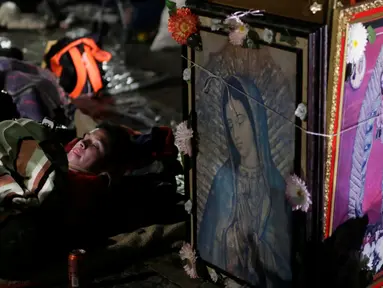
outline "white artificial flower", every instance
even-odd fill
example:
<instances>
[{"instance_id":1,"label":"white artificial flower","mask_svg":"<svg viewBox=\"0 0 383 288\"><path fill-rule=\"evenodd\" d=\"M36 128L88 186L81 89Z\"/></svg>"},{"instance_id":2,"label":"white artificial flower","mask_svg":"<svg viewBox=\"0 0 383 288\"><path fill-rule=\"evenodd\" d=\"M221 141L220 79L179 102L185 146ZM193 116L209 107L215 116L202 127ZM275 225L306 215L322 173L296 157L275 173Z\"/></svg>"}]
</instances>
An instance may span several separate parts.
<instances>
[{"instance_id":1,"label":"white artificial flower","mask_svg":"<svg viewBox=\"0 0 383 288\"><path fill-rule=\"evenodd\" d=\"M212 31L217 31L221 29L222 27L222 21L219 19L212 19L211 21L211 25L210 27Z\"/></svg>"},{"instance_id":2,"label":"white artificial flower","mask_svg":"<svg viewBox=\"0 0 383 288\"><path fill-rule=\"evenodd\" d=\"M294 211L295 210L302 210L303 212L307 212L311 204L312 204L311 197L307 189L305 182L297 176L295 175L290 175L290 176L287 181L286 186L286 196Z\"/></svg>"},{"instance_id":3,"label":"white artificial flower","mask_svg":"<svg viewBox=\"0 0 383 288\"><path fill-rule=\"evenodd\" d=\"M323 7L323 5L316 2L314 2L310 7L310 12L311 10L312 14L316 14L317 12L322 11Z\"/></svg>"},{"instance_id":4,"label":"white artificial flower","mask_svg":"<svg viewBox=\"0 0 383 288\"><path fill-rule=\"evenodd\" d=\"M186 68L185 70L184 68L183 75L183 80L186 81L190 81L191 79L191 70L190 68Z\"/></svg>"},{"instance_id":5,"label":"white artificial flower","mask_svg":"<svg viewBox=\"0 0 383 288\"><path fill-rule=\"evenodd\" d=\"M240 19L238 16L231 15L233 16L229 16L225 19L224 24L229 26L231 29L235 29L239 26L244 25L244 24Z\"/></svg>"},{"instance_id":6,"label":"white artificial flower","mask_svg":"<svg viewBox=\"0 0 383 288\"><path fill-rule=\"evenodd\" d=\"M190 264L185 264L187 265L183 265L185 266L183 267L185 271L190 278L194 279L198 278L197 272L196 269L195 264L189 265Z\"/></svg>"},{"instance_id":7,"label":"white artificial flower","mask_svg":"<svg viewBox=\"0 0 383 288\"><path fill-rule=\"evenodd\" d=\"M196 262L196 253L193 249L190 243L184 243L182 247L179 252L179 257L180 255L181 260L186 260L191 262L194 263Z\"/></svg>"},{"instance_id":8,"label":"white artificial flower","mask_svg":"<svg viewBox=\"0 0 383 288\"><path fill-rule=\"evenodd\" d=\"M207 267L211 280L215 283L218 281L218 275L215 270L209 267Z\"/></svg>"},{"instance_id":9,"label":"white artificial flower","mask_svg":"<svg viewBox=\"0 0 383 288\"><path fill-rule=\"evenodd\" d=\"M367 30L363 24L361 23L356 23L350 25L348 32L347 45L347 49L346 62L352 64L357 64L363 55L364 54L368 39L368 34Z\"/></svg>"},{"instance_id":10,"label":"white artificial flower","mask_svg":"<svg viewBox=\"0 0 383 288\"><path fill-rule=\"evenodd\" d=\"M186 263L183 267L185 271L190 278L198 278L197 272L196 269L196 253L193 249L191 245L188 243L184 243L184 244L179 252L179 257L180 255L181 260L186 261Z\"/></svg>"},{"instance_id":11,"label":"white artificial flower","mask_svg":"<svg viewBox=\"0 0 383 288\"><path fill-rule=\"evenodd\" d=\"M301 119L302 121L305 120L305 119L307 115L307 107L304 103L300 103L297 107L297 109L295 111L295 116Z\"/></svg>"},{"instance_id":12,"label":"white artificial flower","mask_svg":"<svg viewBox=\"0 0 383 288\"><path fill-rule=\"evenodd\" d=\"M237 26L238 27L229 33L229 37L230 43L236 46L241 46L246 38L249 31L249 30L248 26L242 23L241 25Z\"/></svg>"},{"instance_id":13,"label":"white artificial flower","mask_svg":"<svg viewBox=\"0 0 383 288\"><path fill-rule=\"evenodd\" d=\"M193 204L192 206L192 202L193 201L189 200L184 204L185 210L188 214L191 214L192 208Z\"/></svg>"},{"instance_id":14,"label":"white artificial flower","mask_svg":"<svg viewBox=\"0 0 383 288\"><path fill-rule=\"evenodd\" d=\"M178 125L177 126L175 134L175 144L179 150L181 152L185 154L186 155L192 156L192 153L191 140L193 136L193 130L188 128L187 125L187 121L183 121L185 122L182 122Z\"/></svg>"},{"instance_id":15,"label":"white artificial flower","mask_svg":"<svg viewBox=\"0 0 383 288\"><path fill-rule=\"evenodd\" d=\"M265 41L265 42L270 44L271 43L272 43L274 36L274 34L272 30L265 28L263 32L263 41Z\"/></svg>"}]
</instances>

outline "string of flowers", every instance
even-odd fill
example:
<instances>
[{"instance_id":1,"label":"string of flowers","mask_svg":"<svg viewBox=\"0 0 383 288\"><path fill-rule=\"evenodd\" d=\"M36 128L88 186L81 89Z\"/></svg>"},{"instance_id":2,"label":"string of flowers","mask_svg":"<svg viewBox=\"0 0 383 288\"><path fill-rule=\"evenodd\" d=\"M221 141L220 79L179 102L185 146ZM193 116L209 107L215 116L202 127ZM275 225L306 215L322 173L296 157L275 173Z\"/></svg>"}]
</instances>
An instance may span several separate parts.
<instances>
[{"instance_id":1,"label":"string of flowers","mask_svg":"<svg viewBox=\"0 0 383 288\"><path fill-rule=\"evenodd\" d=\"M224 20L216 19L210 19L210 27L211 31L218 31L220 30L229 32L229 42L236 46L241 46L245 48L260 48L261 41L270 44L276 42L277 34L272 30L268 28L264 28L262 36L259 35L256 30L252 29L249 25L245 23L239 18L249 14L242 13L240 17L231 15ZM288 30L279 33L279 42L285 42L292 46L296 46L298 42L296 37L290 36ZM263 15L261 11L257 10L258 11L252 11L252 16L261 16Z\"/></svg>"},{"instance_id":2,"label":"string of flowers","mask_svg":"<svg viewBox=\"0 0 383 288\"><path fill-rule=\"evenodd\" d=\"M192 149L191 140L193 136L193 131L190 127L189 129L188 126L187 121L183 121L185 122L182 122L176 126L174 136L175 134L175 144L178 149L180 153L182 164L184 166L185 157L183 156L187 155L192 156ZM189 215L192 214L193 204L191 200L190 199L184 203L184 206L185 210Z\"/></svg>"},{"instance_id":3,"label":"string of flowers","mask_svg":"<svg viewBox=\"0 0 383 288\"><path fill-rule=\"evenodd\" d=\"M265 28L261 39L255 30L251 29L249 25L243 22L242 18L246 16L256 17L263 16L263 11L257 10L251 10L247 11L239 11L230 15L223 21L219 19L211 19L211 23L210 27L212 31L225 30L229 31L229 42L234 45L246 48L259 48L260 39L269 44L275 41L275 34L272 30ZM176 3L170 0L166 0L166 5L169 11L168 30L175 41L182 45L187 45L196 50L202 50L202 42L199 33L199 19L197 15L193 14L191 10L185 7L177 8ZM289 43L294 46L296 45L296 39L287 35L280 34L280 41Z\"/></svg>"}]
</instances>

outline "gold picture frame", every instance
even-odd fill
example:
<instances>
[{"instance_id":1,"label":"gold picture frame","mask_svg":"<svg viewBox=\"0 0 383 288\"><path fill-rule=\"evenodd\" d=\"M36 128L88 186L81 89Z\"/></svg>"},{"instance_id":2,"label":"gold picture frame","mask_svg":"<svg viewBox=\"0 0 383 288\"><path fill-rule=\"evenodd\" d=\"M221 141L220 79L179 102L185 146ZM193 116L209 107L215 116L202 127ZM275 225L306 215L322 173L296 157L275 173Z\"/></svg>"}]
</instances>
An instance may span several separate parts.
<instances>
[{"instance_id":1,"label":"gold picture frame","mask_svg":"<svg viewBox=\"0 0 383 288\"><path fill-rule=\"evenodd\" d=\"M317 0L319 1L301 0L284 1L274 0L264 1L244 0L207 0L213 3L235 7L241 9L247 9L264 10L266 13L280 16L314 23L323 24L328 23L329 17L331 17L333 8L338 2L345 6L350 2L346 0L336 1L338 0ZM315 5L315 10L311 10L311 6L315 3L319 5Z\"/></svg>"},{"instance_id":2,"label":"gold picture frame","mask_svg":"<svg viewBox=\"0 0 383 288\"><path fill-rule=\"evenodd\" d=\"M221 64L214 64L222 61L234 61L243 58L245 62L253 57L266 61L262 57L267 54L280 55L281 59L291 57L294 68L288 73L295 85L294 99L290 102L279 101L272 104L274 108L291 105L288 116L304 130L324 132L324 125L321 117L325 94L324 84L326 56L325 50L327 33L326 27L306 26L278 30L276 22L248 22L250 28L259 35L263 35L265 31L273 29L275 39L270 43L260 40L261 49L257 49L236 47L228 43L228 36L227 31L213 31L212 26L212 20L223 16L214 13L214 6L209 7L210 13L202 12L196 7L192 11L199 16L202 51L197 51L189 47L184 47L183 55L185 68L191 69L191 76L190 81L184 83L184 118L194 131L193 149L192 158L185 162L185 182L186 192L192 203L192 210L190 220L190 242L197 251L199 258L212 268L242 283L251 283L251 279L241 276L237 273L225 268L208 258L206 253L202 253L202 242L198 240L198 235L202 235L197 227L202 220L201 199L208 201L205 196L211 194L208 190L212 191L213 182L211 178L216 178L218 171L227 161L225 151L221 156L220 162L204 160L204 163L211 163L211 167L203 173L200 155L207 155L206 149L216 149L207 143L207 136L219 135L220 141L225 142L222 132L224 128L217 118L220 110L216 100L225 97L221 94L223 90L213 83L217 77L207 77L206 82L212 81L212 85L204 87L205 78L202 74L213 67L213 71L220 73L220 77L231 78L233 74L243 76L243 72L249 70L218 68ZM324 156L323 147L324 142L314 136L303 133L292 125L294 142L291 152L289 144L284 147L293 155L293 168L285 171L287 176L291 173L295 173L305 178L313 196L314 205L309 217L302 222L293 224L298 229L309 227L303 234L293 229L291 237L296 244L297 237L318 238L321 231L320 219L322 191L319 184L324 179L319 179L323 173L321 160ZM255 67L256 72L252 69L253 65L249 65L252 82L259 85L263 100L269 101L280 92L273 93L273 84L267 89L257 81L257 74L262 76L262 69ZM300 102L307 103L309 112L307 121L296 120L294 113L296 107ZM284 67L282 63L275 59L267 63L264 69L281 74ZM218 126L216 134L212 135L201 126ZM210 96L205 104L217 107L204 107L200 98ZM275 70L266 66L278 66L283 67ZM212 174L205 180L203 174ZM206 55L210 57L208 61L203 61ZM229 144L223 144L228 147L222 149L230 150ZM290 38L286 42L286 32ZM294 249L291 250L291 255L295 254ZM281 194L284 199L284 190ZM205 116L213 111L211 115ZM214 47L214 51L209 49Z\"/></svg>"},{"instance_id":3,"label":"gold picture frame","mask_svg":"<svg viewBox=\"0 0 383 288\"><path fill-rule=\"evenodd\" d=\"M380 125L377 120L381 112L381 90L383 67L382 33L383 29L383 0L376 1L366 2L345 8L338 8L334 11L329 73L328 97L327 101L328 133L324 198L323 233L324 237L329 237L338 226L350 218L359 217L366 213L369 215L370 220L364 244L380 239L379 234L383 237L382 222L381 200L378 195L382 189L381 185L380 166L376 157L383 147L380 140ZM353 51L349 45L352 33L356 27L364 27L369 39L363 52L356 62L350 61ZM364 35L362 32L356 35Z\"/></svg>"}]
</instances>

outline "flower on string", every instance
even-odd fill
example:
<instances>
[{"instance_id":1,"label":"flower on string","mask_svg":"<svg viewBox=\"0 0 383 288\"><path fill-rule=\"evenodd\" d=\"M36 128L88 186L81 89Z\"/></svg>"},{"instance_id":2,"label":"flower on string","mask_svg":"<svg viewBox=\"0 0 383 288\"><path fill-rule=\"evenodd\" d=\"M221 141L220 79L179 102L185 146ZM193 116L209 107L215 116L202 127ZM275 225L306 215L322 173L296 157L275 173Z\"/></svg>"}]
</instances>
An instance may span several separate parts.
<instances>
[{"instance_id":1,"label":"flower on string","mask_svg":"<svg viewBox=\"0 0 383 288\"><path fill-rule=\"evenodd\" d=\"M196 270L195 264L189 265L190 264L185 264L187 265L183 265L185 266L183 267L185 271L190 278L194 279L198 278L198 276Z\"/></svg>"},{"instance_id":2,"label":"flower on string","mask_svg":"<svg viewBox=\"0 0 383 288\"><path fill-rule=\"evenodd\" d=\"M240 19L238 16L232 15L230 16L229 16L224 20L224 24L228 26L229 26L229 28L235 29L239 26L244 24Z\"/></svg>"},{"instance_id":3,"label":"flower on string","mask_svg":"<svg viewBox=\"0 0 383 288\"><path fill-rule=\"evenodd\" d=\"M186 261L186 263L183 267L185 271L189 277L194 279L198 277L196 269L196 258L197 260L196 253L192 247L189 243L184 243L184 244L179 252L179 257L180 255L181 260Z\"/></svg>"},{"instance_id":4,"label":"flower on string","mask_svg":"<svg viewBox=\"0 0 383 288\"><path fill-rule=\"evenodd\" d=\"M297 176L295 175L291 175L288 179L286 184L286 196L289 202L293 209L294 210L302 210L303 212L307 212L311 204L312 204L311 197L307 189L307 187L304 181Z\"/></svg>"},{"instance_id":5,"label":"flower on string","mask_svg":"<svg viewBox=\"0 0 383 288\"><path fill-rule=\"evenodd\" d=\"M221 29L222 27L223 29L222 23L221 25L222 21L219 19L211 19L211 24L210 29L213 31L217 31Z\"/></svg>"},{"instance_id":6,"label":"flower on string","mask_svg":"<svg viewBox=\"0 0 383 288\"><path fill-rule=\"evenodd\" d=\"M194 264L185 264L187 265L183 265L185 266L183 267L186 273L190 278L194 279L198 278L198 275L196 271L196 265Z\"/></svg>"},{"instance_id":7,"label":"flower on string","mask_svg":"<svg viewBox=\"0 0 383 288\"><path fill-rule=\"evenodd\" d=\"M265 28L263 32L263 41L265 41L265 42L270 44L271 43L272 43L274 36L274 34L272 30Z\"/></svg>"},{"instance_id":8,"label":"flower on string","mask_svg":"<svg viewBox=\"0 0 383 288\"><path fill-rule=\"evenodd\" d=\"M187 121L185 121L177 125L177 126L175 134L175 144L179 150L181 152L185 154L186 155L192 156L192 153L191 140L193 136L193 130L188 128L187 125Z\"/></svg>"},{"instance_id":9,"label":"flower on string","mask_svg":"<svg viewBox=\"0 0 383 288\"><path fill-rule=\"evenodd\" d=\"M364 25L361 23L357 23L350 25L348 33L347 44L347 55L346 59L347 63L356 64L361 58L363 56L368 39L368 32Z\"/></svg>"},{"instance_id":10,"label":"flower on string","mask_svg":"<svg viewBox=\"0 0 383 288\"><path fill-rule=\"evenodd\" d=\"M234 13L233 15L229 16L225 19L224 24L228 25L231 29L231 31L229 34L229 39L230 43L236 46L241 46L246 38L248 34L249 30L248 26L241 21L240 18L239 13L238 15Z\"/></svg>"},{"instance_id":11,"label":"flower on string","mask_svg":"<svg viewBox=\"0 0 383 288\"><path fill-rule=\"evenodd\" d=\"M185 70L184 68L183 75L183 80L186 81L190 81L191 77L191 70L190 68L186 68Z\"/></svg>"},{"instance_id":12,"label":"flower on string","mask_svg":"<svg viewBox=\"0 0 383 288\"><path fill-rule=\"evenodd\" d=\"M300 103L297 107L295 111L295 116L301 119L302 121L306 119L307 113L307 107L304 103Z\"/></svg>"},{"instance_id":13,"label":"flower on string","mask_svg":"<svg viewBox=\"0 0 383 288\"><path fill-rule=\"evenodd\" d=\"M310 12L311 10L312 14L316 14L317 12L322 11L323 5L321 4L316 3L318 2L314 2L310 7Z\"/></svg>"},{"instance_id":14,"label":"flower on string","mask_svg":"<svg viewBox=\"0 0 383 288\"><path fill-rule=\"evenodd\" d=\"M191 214L192 209L193 205L191 200L189 200L184 204L185 210L188 214Z\"/></svg>"},{"instance_id":15,"label":"flower on string","mask_svg":"<svg viewBox=\"0 0 383 288\"><path fill-rule=\"evenodd\" d=\"M207 267L209 275L210 275L211 280L215 283L218 281L218 275L215 270L209 267Z\"/></svg>"},{"instance_id":16,"label":"flower on string","mask_svg":"<svg viewBox=\"0 0 383 288\"><path fill-rule=\"evenodd\" d=\"M187 260L192 262L193 263L197 262L196 261L196 253L192 248L191 244L189 243L184 243L182 247L179 252L179 257L180 255L181 260Z\"/></svg>"},{"instance_id":17,"label":"flower on string","mask_svg":"<svg viewBox=\"0 0 383 288\"><path fill-rule=\"evenodd\" d=\"M179 43L179 44L183 45L187 44L187 40L189 36L197 32L198 18L197 16L193 14L189 8L178 8L174 14L170 15L168 22L168 30L171 34L173 39Z\"/></svg>"},{"instance_id":18,"label":"flower on string","mask_svg":"<svg viewBox=\"0 0 383 288\"><path fill-rule=\"evenodd\" d=\"M241 46L246 38L249 31L249 29L246 25L242 23L242 25L240 25L234 30L229 33L229 37L230 43L236 46Z\"/></svg>"},{"instance_id":19,"label":"flower on string","mask_svg":"<svg viewBox=\"0 0 383 288\"><path fill-rule=\"evenodd\" d=\"M259 10L249 10L247 11L238 11L230 15L225 19L224 23L232 28L234 28L239 25L237 24L242 22L241 18L247 16L251 15L252 16L263 16L263 11Z\"/></svg>"}]
</instances>

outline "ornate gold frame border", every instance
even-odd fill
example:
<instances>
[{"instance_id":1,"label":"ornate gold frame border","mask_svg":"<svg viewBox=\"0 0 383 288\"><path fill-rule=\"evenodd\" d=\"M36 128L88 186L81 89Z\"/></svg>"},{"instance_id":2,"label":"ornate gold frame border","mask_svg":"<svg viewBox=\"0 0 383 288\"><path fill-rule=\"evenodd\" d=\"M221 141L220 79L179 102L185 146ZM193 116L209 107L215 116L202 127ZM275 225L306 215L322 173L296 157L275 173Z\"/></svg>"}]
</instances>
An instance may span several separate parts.
<instances>
[{"instance_id":1,"label":"ornate gold frame border","mask_svg":"<svg viewBox=\"0 0 383 288\"><path fill-rule=\"evenodd\" d=\"M324 197L324 218L323 233L326 238L331 235L334 204L337 165L338 159L338 150L340 138L338 134L341 127L341 114L343 98L345 70L346 65L345 60L346 53L347 31L350 24L358 22L365 22L381 18L383 17L383 0L376 0L370 2L362 3L352 7L344 8L338 8L334 11L333 18L333 23L330 58L333 62L333 64L330 63L329 75L333 75L328 82L328 88L327 111L331 111L327 116L329 125L328 130L328 134L332 135L336 134L336 136L329 137L327 143L327 152Z\"/></svg>"}]
</instances>

